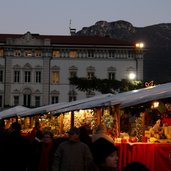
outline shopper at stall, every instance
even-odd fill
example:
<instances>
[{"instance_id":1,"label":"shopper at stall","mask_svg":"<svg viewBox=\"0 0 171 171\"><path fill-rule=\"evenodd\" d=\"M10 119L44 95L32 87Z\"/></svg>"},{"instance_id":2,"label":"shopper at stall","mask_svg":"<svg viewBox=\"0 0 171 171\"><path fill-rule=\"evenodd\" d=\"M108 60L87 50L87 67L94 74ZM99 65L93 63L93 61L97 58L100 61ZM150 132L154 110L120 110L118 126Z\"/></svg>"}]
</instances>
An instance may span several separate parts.
<instances>
[{"instance_id":1,"label":"shopper at stall","mask_svg":"<svg viewBox=\"0 0 171 171\"><path fill-rule=\"evenodd\" d=\"M103 124L99 124L97 127L95 132L92 136L92 142L94 142L98 139L102 137L103 138L104 138L109 141L113 143L114 142L112 137L110 137L107 133L107 129L105 125Z\"/></svg>"},{"instance_id":2,"label":"shopper at stall","mask_svg":"<svg viewBox=\"0 0 171 171\"><path fill-rule=\"evenodd\" d=\"M59 145L55 153L52 167L52 171L87 171L87 165L92 159L92 155L90 150L88 146L84 143L80 142L79 136L80 132L80 131L78 128L74 127L68 131L69 140L64 142Z\"/></svg>"},{"instance_id":3,"label":"shopper at stall","mask_svg":"<svg viewBox=\"0 0 171 171\"><path fill-rule=\"evenodd\" d=\"M38 121L40 120L36 120L35 123L35 124L29 136L30 141L32 142L35 138L37 133L43 135L43 133L40 122Z\"/></svg>"},{"instance_id":4,"label":"shopper at stall","mask_svg":"<svg viewBox=\"0 0 171 171\"><path fill-rule=\"evenodd\" d=\"M116 146L112 143L104 138L99 138L99 139L95 141L92 145L92 149L91 149L94 161L89 164L89 166L88 170L91 171L118 171L118 150Z\"/></svg>"},{"instance_id":5,"label":"shopper at stall","mask_svg":"<svg viewBox=\"0 0 171 171\"><path fill-rule=\"evenodd\" d=\"M38 169L38 165L40 157L41 147L43 135L38 131L37 133L36 131L36 135L34 139L33 141L32 139L31 146L31 156L29 162L29 171L37 171Z\"/></svg>"},{"instance_id":6,"label":"shopper at stall","mask_svg":"<svg viewBox=\"0 0 171 171\"><path fill-rule=\"evenodd\" d=\"M29 171L51 171L51 167L54 153L56 148L55 143L53 137L53 133L49 131L45 131L44 133L43 131L43 136L42 138L40 133L40 136L38 131L36 136L37 136L33 142L32 141L31 150L31 155Z\"/></svg>"}]
</instances>

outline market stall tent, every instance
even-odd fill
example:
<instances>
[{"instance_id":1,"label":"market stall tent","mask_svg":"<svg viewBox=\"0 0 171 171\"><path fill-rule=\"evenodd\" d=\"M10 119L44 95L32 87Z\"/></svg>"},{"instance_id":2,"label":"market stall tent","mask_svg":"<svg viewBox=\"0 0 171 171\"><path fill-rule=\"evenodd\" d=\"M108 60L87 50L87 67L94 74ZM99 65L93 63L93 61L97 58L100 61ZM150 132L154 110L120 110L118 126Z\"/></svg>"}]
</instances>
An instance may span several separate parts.
<instances>
[{"instance_id":1,"label":"market stall tent","mask_svg":"<svg viewBox=\"0 0 171 171\"><path fill-rule=\"evenodd\" d=\"M8 109L5 110L0 112L0 119L8 118L17 116L19 114L17 113L25 112L30 110L32 109L22 106L15 106L15 107Z\"/></svg>"},{"instance_id":2,"label":"market stall tent","mask_svg":"<svg viewBox=\"0 0 171 171\"><path fill-rule=\"evenodd\" d=\"M37 115L41 114L39 115L47 113L53 110L54 109L60 108L61 107L65 104L67 103L64 102L62 103L57 103L43 106L39 107L24 111L19 112L17 115L18 116L23 117Z\"/></svg>"},{"instance_id":3,"label":"market stall tent","mask_svg":"<svg viewBox=\"0 0 171 171\"><path fill-rule=\"evenodd\" d=\"M126 92L115 94L105 94L99 95L84 99L68 102L53 104L39 107L32 109L27 108L22 106L17 106L13 108L0 112L0 118L4 118L16 116L22 116L20 117L30 116L47 112L51 112L55 115L59 115L60 113L64 113L70 111L99 107L106 106L110 106L119 105L121 109L122 108L147 102L154 100L162 99L166 98L171 97L171 83L167 83L163 84L157 85L154 86Z\"/></svg>"},{"instance_id":4,"label":"market stall tent","mask_svg":"<svg viewBox=\"0 0 171 171\"><path fill-rule=\"evenodd\" d=\"M116 95L114 95L113 99L111 101L111 105L115 105L119 100L120 102L120 108L123 108L131 106L148 102L155 100L163 99L171 97L171 83L168 83L164 84L156 85L154 86L145 88L137 90L130 91L125 93L120 93Z\"/></svg>"},{"instance_id":5,"label":"market stall tent","mask_svg":"<svg viewBox=\"0 0 171 171\"><path fill-rule=\"evenodd\" d=\"M109 94L111 93L107 94L106 94L95 96L88 98L84 99L71 102L64 105L64 106L53 111L54 115L58 115L59 113L63 113L76 110L84 109L88 109L98 107L107 106L109 105L111 100L113 96L113 94Z\"/></svg>"},{"instance_id":6,"label":"market stall tent","mask_svg":"<svg viewBox=\"0 0 171 171\"><path fill-rule=\"evenodd\" d=\"M139 104L147 102L154 100L162 99L166 98L171 97L171 83L167 83L165 84L156 85L154 86L131 91L115 94L107 94L91 97L93 98L88 98L81 100L79 100L72 102L64 104L63 106L55 109L54 107L53 111L55 115L56 115L60 113L64 113L70 111L92 108L106 106L110 106L119 105L121 109L122 108L128 107L130 106Z\"/></svg>"},{"instance_id":7,"label":"market stall tent","mask_svg":"<svg viewBox=\"0 0 171 171\"><path fill-rule=\"evenodd\" d=\"M82 109L81 108L81 107L86 108L92 106L92 107L95 106L91 104L96 101L97 102L101 100L101 99L105 99L109 100L105 97L109 97L113 95L111 94L104 94L102 95L95 96L88 98L79 100L70 102L66 102L53 104L43 106L31 109L28 111L18 113L17 115L22 117L31 116L39 114L46 113L50 112L57 115L57 114L65 112L72 110ZM101 103L100 104L101 106Z\"/></svg>"},{"instance_id":8,"label":"market stall tent","mask_svg":"<svg viewBox=\"0 0 171 171\"><path fill-rule=\"evenodd\" d=\"M95 96L88 98L79 100L70 102L65 102L53 104L43 106L35 108L30 109L22 106L18 106L13 108L11 108L2 112L0 112L0 118L7 118L16 116L25 117L30 116L47 113L50 112L57 114L56 111L59 111L58 114L62 112L66 112L67 111L81 109L81 107L86 108L88 108L96 106L96 105L101 106L103 102L104 105L106 101L109 101L108 97L114 96L111 94L104 94L102 95Z\"/></svg>"},{"instance_id":9,"label":"market stall tent","mask_svg":"<svg viewBox=\"0 0 171 171\"><path fill-rule=\"evenodd\" d=\"M100 107L102 108L106 106L113 106L115 109L115 120L116 118L118 124L117 127L117 133L119 136L120 128L120 119L119 115L120 115L119 109L131 106L148 102L155 100L164 99L170 97L171 97L171 83L165 83L167 84L163 84L145 88L140 89L122 93L114 94L116 95L111 94L107 94L102 96L95 96L92 100L92 98L84 100L81 100L81 103L79 100L74 102L75 103L69 103L65 105L61 108L56 109L58 110L53 111L54 113L54 115L58 115L61 113L69 112L78 110L83 109L88 109ZM74 117L73 115L72 118Z\"/></svg>"}]
</instances>

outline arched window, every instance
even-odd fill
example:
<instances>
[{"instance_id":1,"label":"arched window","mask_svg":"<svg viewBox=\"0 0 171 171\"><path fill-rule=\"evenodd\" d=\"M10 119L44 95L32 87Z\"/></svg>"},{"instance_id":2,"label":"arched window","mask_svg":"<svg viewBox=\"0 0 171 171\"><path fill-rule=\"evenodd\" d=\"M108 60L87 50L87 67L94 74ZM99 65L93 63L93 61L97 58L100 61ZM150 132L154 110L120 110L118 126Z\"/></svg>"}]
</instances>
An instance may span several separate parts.
<instances>
[{"instance_id":1,"label":"arched window","mask_svg":"<svg viewBox=\"0 0 171 171\"><path fill-rule=\"evenodd\" d=\"M27 88L26 87L23 91L23 105L27 107L31 107L31 96L32 92L31 89Z\"/></svg>"}]
</instances>

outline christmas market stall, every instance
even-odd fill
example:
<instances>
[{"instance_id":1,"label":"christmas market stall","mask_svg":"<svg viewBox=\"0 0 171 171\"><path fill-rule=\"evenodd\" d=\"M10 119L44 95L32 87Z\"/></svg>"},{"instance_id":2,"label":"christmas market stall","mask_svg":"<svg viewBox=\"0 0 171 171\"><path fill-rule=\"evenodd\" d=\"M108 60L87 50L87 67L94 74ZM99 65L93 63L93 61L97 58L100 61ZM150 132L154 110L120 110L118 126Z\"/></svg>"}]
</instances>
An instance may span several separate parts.
<instances>
[{"instance_id":1,"label":"christmas market stall","mask_svg":"<svg viewBox=\"0 0 171 171\"><path fill-rule=\"evenodd\" d=\"M121 102L119 108L125 112L120 117L120 124L121 128L120 136L115 143L119 148L119 166L120 170L129 163L134 161L138 161L145 164L151 171L158 171L163 170L167 171L171 170L171 155L170 157L171 149L171 112L170 108L171 104L171 83L164 84L158 85L146 88L131 94L122 98L120 98ZM111 103L115 104L115 101L111 101ZM126 125L126 129L122 128ZM123 129L126 133L122 133ZM128 122L123 122L125 120ZM130 131L128 130L132 127Z\"/></svg>"},{"instance_id":2,"label":"christmas market stall","mask_svg":"<svg viewBox=\"0 0 171 171\"><path fill-rule=\"evenodd\" d=\"M0 119L5 118L13 117L14 116L21 112L23 112L31 109L28 108L23 106L15 106L15 107L4 110L0 112Z\"/></svg>"},{"instance_id":3,"label":"christmas market stall","mask_svg":"<svg viewBox=\"0 0 171 171\"><path fill-rule=\"evenodd\" d=\"M132 161L139 161L145 164L153 171L157 171L165 169L165 171L169 171L171 166L169 159L169 153L171 150L171 83L166 83L136 90L115 94L104 94L80 100L70 102L53 104L31 109L25 109L22 111L16 111L12 113L4 111L0 112L0 118L9 121L13 121L15 119L22 124L22 129L23 133L29 133L35 125L36 121L40 122L43 129L47 129L52 131L56 137L63 137L70 128L74 126L79 127L83 125L88 127L91 131L92 134L98 124L102 123L106 125L109 135L113 138L114 142L119 148L120 157L119 166L121 171L125 165ZM160 165L156 161L160 161Z\"/></svg>"},{"instance_id":4,"label":"christmas market stall","mask_svg":"<svg viewBox=\"0 0 171 171\"><path fill-rule=\"evenodd\" d=\"M70 102L54 104L43 106L36 108L32 109L24 108L23 111L16 111L13 113L8 112L4 113L6 111L0 112L0 118L12 118L17 116L18 120L22 123L24 132L29 132L38 118L41 122L43 127L50 128L56 131L60 135L66 132L70 127L75 126L79 127L83 124L89 125L92 131L99 123L103 122L107 127L109 132L115 141L120 141L124 139L134 138L133 142L137 137L137 141L141 141L145 134L146 133L147 138L151 138L150 141L161 140L157 137L148 137L151 135L150 128L154 126L157 121L156 119L154 123L146 123L146 119L152 109L146 106L152 102L158 100L169 98L171 95L171 83L163 84L122 93L114 94L105 94L92 97L80 100ZM163 111L161 115L164 122L166 137L167 135L169 142L170 130L170 126L169 117L163 117L165 116L169 116L169 103L162 103L165 107L165 111ZM138 123L138 120L142 120L142 125L140 129L142 132L141 134L135 130L136 134L132 135L133 130L136 125L136 120ZM139 108L136 107L141 107L141 112L139 112ZM131 109L136 109L136 112ZM161 104L159 106L161 109ZM131 123L128 121L131 120Z\"/></svg>"},{"instance_id":5,"label":"christmas market stall","mask_svg":"<svg viewBox=\"0 0 171 171\"><path fill-rule=\"evenodd\" d=\"M30 133L35 124L37 120L40 122L42 129L49 129L53 132L55 136L65 136L65 132L67 132L72 126L76 126L78 127L85 123L90 125L91 122L91 128L95 125L96 125L95 113L99 113L100 110L101 112L102 107L109 103L109 99L114 95L110 94L103 94L105 95L101 95L79 100L66 103L60 103L43 106L23 111L19 111L12 114L2 115L1 119L2 118L11 123L12 122L17 120L17 121L21 123L22 127L22 134L26 134ZM98 119L98 123L100 123L100 119ZM95 109L95 107L97 107L100 109ZM106 111L108 110L103 110ZM1 117L1 112L0 115ZM96 115L99 116L101 115Z\"/></svg>"},{"instance_id":6,"label":"christmas market stall","mask_svg":"<svg viewBox=\"0 0 171 171\"><path fill-rule=\"evenodd\" d=\"M17 119L18 118L17 115L19 113L25 112L30 110L29 108L22 106L16 106L2 111L0 113L0 119L6 119L5 122L6 128L9 128L12 122L15 122Z\"/></svg>"}]
</instances>

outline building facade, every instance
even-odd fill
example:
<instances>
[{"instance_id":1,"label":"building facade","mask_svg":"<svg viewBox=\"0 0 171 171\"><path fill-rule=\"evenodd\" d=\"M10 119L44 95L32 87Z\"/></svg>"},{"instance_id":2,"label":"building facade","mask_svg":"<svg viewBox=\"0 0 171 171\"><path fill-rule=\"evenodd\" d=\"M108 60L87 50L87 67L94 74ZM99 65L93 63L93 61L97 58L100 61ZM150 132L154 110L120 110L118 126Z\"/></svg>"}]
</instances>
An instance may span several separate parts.
<instances>
[{"instance_id":1,"label":"building facade","mask_svg":"<svg viewBox=\"0 0 171 171\"><path fill-rule=\"evenodd\" d=\"M0 34L0 105L1 109L18 105L22 105L28 107L36 107L61 102L66 102L80 99L100 94L99 92L92 92L88 94L79 91L69 83L69 78L74 76L81 77L86 77L90 79L94 76L101 79L105 79L106 78L119 80L128 78L128 74L132 73L136 73L136 80L143 80L143 49L136 48L134 43L130 43L123 41L112 39L108 37L66 36L46 35L32 34L28 32L24 34Z\"/></svg>"}]
</instances>

